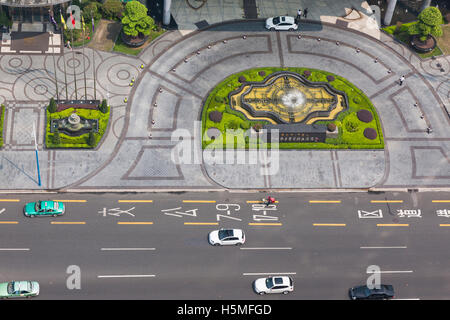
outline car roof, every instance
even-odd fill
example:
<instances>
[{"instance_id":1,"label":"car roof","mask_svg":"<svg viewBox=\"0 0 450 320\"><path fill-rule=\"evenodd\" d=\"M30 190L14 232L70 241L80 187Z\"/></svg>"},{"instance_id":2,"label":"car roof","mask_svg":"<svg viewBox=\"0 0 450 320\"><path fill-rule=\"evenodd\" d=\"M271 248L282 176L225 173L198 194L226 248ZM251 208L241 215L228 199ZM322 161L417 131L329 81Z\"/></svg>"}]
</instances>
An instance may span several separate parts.
<instances>
[{"instance_id":1,"label":"car roof","mask_svg":"<svg viewBox=\"0 0 450 320\"><path fill-rule=\"evenodd\" d=\"M55 206L55 202L50 200L42 200L44 201L40 201L40 205L41 209L53 209Z\"/></svg>"},{"instance_id":2,"label":"car roof","mask_svg":"<svg viewBox=\"0 0 450 320\"><path fill-rule=\"evenodd\" d=\"M289 285L290 279L288 276L274 276L272 277L274 284L278 285L283 284Z\"/></svg>"},{"instance_id":3,"label":"car roof","mask_svg":"<svg viewBox=\"0 0 450 320\"><path fill-rule=\"evenodd\" d=\"M285 22L292 23L292 24L296 22L295 21L294 17L290 16L281 16L279 17L281 21L281 22Z\"/></svg>"}]
</instances>

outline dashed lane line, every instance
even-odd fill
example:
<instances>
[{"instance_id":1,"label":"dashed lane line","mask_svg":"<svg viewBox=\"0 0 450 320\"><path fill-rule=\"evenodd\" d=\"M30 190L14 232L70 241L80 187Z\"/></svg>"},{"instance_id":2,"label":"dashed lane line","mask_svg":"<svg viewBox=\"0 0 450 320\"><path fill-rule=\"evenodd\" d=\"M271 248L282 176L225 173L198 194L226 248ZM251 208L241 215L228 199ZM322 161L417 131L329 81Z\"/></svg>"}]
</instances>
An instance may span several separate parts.
<instances>
[{"instance_id":1,"label":"dashed lane line","mask_svg":"<svg viewBox=\"0 0 450 320\"><path fill-rule=\"evenodd\" d=\"M153 248L101 248L101 251L154 251L157 249Z\"/></svg>"},{"instance_id":2,"label":"dashed lane line","mask_svg":"<svg viewBox=\"0 0 450 320\"><path fill-rule=\"evenodd\" d=\"M147 274L143 274L141 275L98 275L97 278L142 278L155 277L155 275L151 274L145 275Z\"/></svg>"},{"instance_id":3,"label":"dashed lane line","mask_svg":"<svg viewBox=\"0 0 450 320\"><path fill-rule=\"evenodd\" d=\"M282 223L248 223L249 226L282 226Z\"/></svg>"},{"instance_id":4,"label":"dashed lane line","mask_svg":"<svg viewBox=\"0 0 450 320\"><path fill-rule=\"evenodd\" d=\"M0 224L17 224L20 222L16 221L0 221Z\"/></svg>"},{"instance_id":5,"label":"dashed lane line","mask_svg":"<svg viewBox=\"0 0 450 320\"><path fill-rule=\"evenodd\" d=\"M343 223L313 223L313 226L325 226L340 227L344 227L347 225Z\"/></svg>"},{"instance_id":6,"label":"dashed lane line","mask_svg":"<svg viewBox=\"0 0 450 320\"><path fill-rule=\"evenodd\" d=\"M374 203L403 203L403 200L372 200L369 202Z\"/></svg>"},{"instance_id":7,"label":"dashed lane line","mask_svg":"<svg viewBox=\"0 0 450 320\"><path fill-rule=\"evenodd\" d=\"M314 204L336 204L336 203L340 204L341 202L341 200L309 200L309 203Z\"/></svg>"},{"instance_id":8,"label":"dashed lane line","mask_svg":"<svg viewBox=\"0 0 450 320\"><path fill-rule=\"evenodd\" d=\"M218 225L218 222L184 222L184 225Z\"/></svg>"},{"instance_id":9,"label":"dashed lane line","mask_svg":"<svg viewBox=\"0 0 450 320\"><path fill-rule=\"evenodd\" d=\"M407 249L407 247L405 246L363 246L359 248L362 249Z\"/></svg>"},{"instance_id":10,"label":"dashed lane line","mask_svg":"<svg viewBox=\"0 0 450 320\"><path fill-rule=\"evenodd\" d=\"M88 201L86 200L70 200L58 199L56 199L51 201L54 201L59 202L74 203L85 203Z\"/></svg>"},{"instance_id":11,"label":"dashed lane line","mask_svg":"<svg viewBox=\"0 0 450 320\"><path fill-rule=\"evenodd\" d=\"M20 202L20 199L0 199L0 202Z\"/></svg>"},{"instance_id":12,"label":"dashed lane line","mask_svg":"<svg viewBox=\"0 0 450 320\"><path fill-rule=\"evenodd\" d=\"M30 248L0 248L0 251L30 251Z\"/></svg>"},{"instance_id":13,"label":"dashed lane line","mask_svg":"<svg viewBox=\"0 0 450 320\"><path fill-rule=\"evenodd\" d=\"M409 227L409 224L377 224L378 227Z\"/></svg>"},{"instance_id":14,"label":"dashed lane line","mask_svg":"<svg viewBox=\"0 0 450 320\"><path fill-rule=\"evenodd\" d=\"M116 223L119 225L153 225L153 222L123 222L120 221Z\"/></svg>"},{"instance_id":15,"label":"dashed lane line","mask_svg":"<svg viewBox=\"0 0 450 320\"><path fill-rule=\"evenodd\" d=\"M70 222L64 221L51 221L51 224L56 225L84 225L87 223L83 221L77 221L79 222L74 221Z\"/></svg>"},{"instance_id":16,"label":"dashed lane line","mask_svg":"<svg viewBox=\"0 0 450 320\"><path fill-rule=\"evenodd\" d=\"M296 275L296 272L262 272L260 273L243 273L244 276L254 276L271 275Z\"/></svg>"},{"instance_id":17,"label":"dashed lane line","mask_svg":"<svg viewBox=\"0 0 450 320\"><path fill-rule=\"evenodd\" d=\"M216 203L216 201L214 200L184 200L181 202L186 203Z\"/></svg>"},{"instance_id":18,"label":"dashed lane line","mask_svg":"<svg viewBox=\"0 0 450 320\"><path fill-rule=\"evenodd\" d=\"M292 250L292 247L241 247L240 250Z\"/></svg>"}]
</instances>

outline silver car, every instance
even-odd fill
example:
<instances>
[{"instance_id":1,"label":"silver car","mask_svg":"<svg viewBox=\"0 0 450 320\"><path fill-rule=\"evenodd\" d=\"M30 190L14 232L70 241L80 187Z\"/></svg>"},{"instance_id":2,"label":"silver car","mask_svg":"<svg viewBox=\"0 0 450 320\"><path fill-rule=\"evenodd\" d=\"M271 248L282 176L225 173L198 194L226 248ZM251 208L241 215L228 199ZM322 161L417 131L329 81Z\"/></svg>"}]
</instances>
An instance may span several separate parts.
<instances>
[{"instance_id":1,"label":"silver car","mask_svg":"<svg viewBox=\"0 0 450 320\"><path fill-rule=\"evenodd\" d=\"M245 236L244 232L240 229L219 229L221 230L217 230L210 232L208 239L208 240L210 244L215 246L224 245L241 245L245 243Z\"/></svg>"},{"instance_id":2,"label":"silver car","mask_svg":"<svg viewBox=\"0 0 450 320\"><path fill-rule=\"evenodd\" d=\"M298 29L298 25L296 22L294 17L288 16L279 16L277 17L272 17L267 19L265 25L266 29L273 31L277 30L278 31L286 30L293 31Z\"/></svg>"}]
</instances>

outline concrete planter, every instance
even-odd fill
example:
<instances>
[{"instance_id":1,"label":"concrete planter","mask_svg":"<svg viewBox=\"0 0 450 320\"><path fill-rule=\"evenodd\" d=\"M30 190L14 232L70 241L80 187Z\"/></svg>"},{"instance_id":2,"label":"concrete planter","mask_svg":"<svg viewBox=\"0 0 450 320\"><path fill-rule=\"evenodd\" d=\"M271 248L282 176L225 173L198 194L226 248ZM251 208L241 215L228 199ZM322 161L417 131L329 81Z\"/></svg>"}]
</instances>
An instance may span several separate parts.
<instances>
[{"instance_id":1,"label":"concrete planter","mask_svg":"<svg viewBox=\"0 0 450 320\"><path fill-rule=\"evenodd\" d=\"M124 33L122 29L120 35L122 41L128 46L131 47L139 47L143 45L149 38L149 36L145 36L142 38L138 36L137 38L133 38L125 34Z\"/></svg>"},{"instance_id":2,"label":"concrete planter","mask_svg":"<svg viewBox=\"0 0 450 320\"><path fill-rule=\"evenodd\" d=\"M415 50L420 53L426 53L430 52L436 48L437 42L435 38L431 35L430 34L425 42L420 41L420 36L418 35L412 35L410 38L410 44L414 49Z\"/></svg>"}]
</instances>

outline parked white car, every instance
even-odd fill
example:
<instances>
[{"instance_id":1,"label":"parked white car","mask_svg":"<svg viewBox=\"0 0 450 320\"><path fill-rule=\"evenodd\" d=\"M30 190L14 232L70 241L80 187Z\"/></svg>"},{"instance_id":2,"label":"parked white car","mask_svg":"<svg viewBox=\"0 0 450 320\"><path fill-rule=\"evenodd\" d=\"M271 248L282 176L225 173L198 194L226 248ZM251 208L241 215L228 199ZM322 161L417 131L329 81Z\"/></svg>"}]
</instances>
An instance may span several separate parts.
<instances>
[{"instance_id":1,"label":"parked white car","mask_svg":"<svg viewBox=\"0 0 450 320\"><path fill-rule=\"evenodd\" d=\"M280 293L287 294L294 290L294 286L292 278L285 276L276 276L270 277L260 278L254 281L253 287L256 293L261 295L265 294L274 293Z\"/></svg>"},{"instance_id":2,"label":"parked white car","mask_svg":"<svg viewBox=\"0 0 450 320\"><path fill-rule=\"evenodd\" d=\"M287 30L291 31L298 30L298 25L296 22L294 17L290 16L279 16L277 17L272 17L267 19L266 22L266 29L273 31L277 30L278 31Z\"/></svg>"},{"instance_id":3,"label":"parked white car","mask_svg":"<svg viewBox=\"0 0 450 320\"><path fill-rule=\"evenodd\" d=\"M240 229L219 229L221 230L217 230L210 232L209 237L209 243L216 246L221 245L241 245L245 243L245 236L244 232Z\"/></svg>"}]
</instances>

